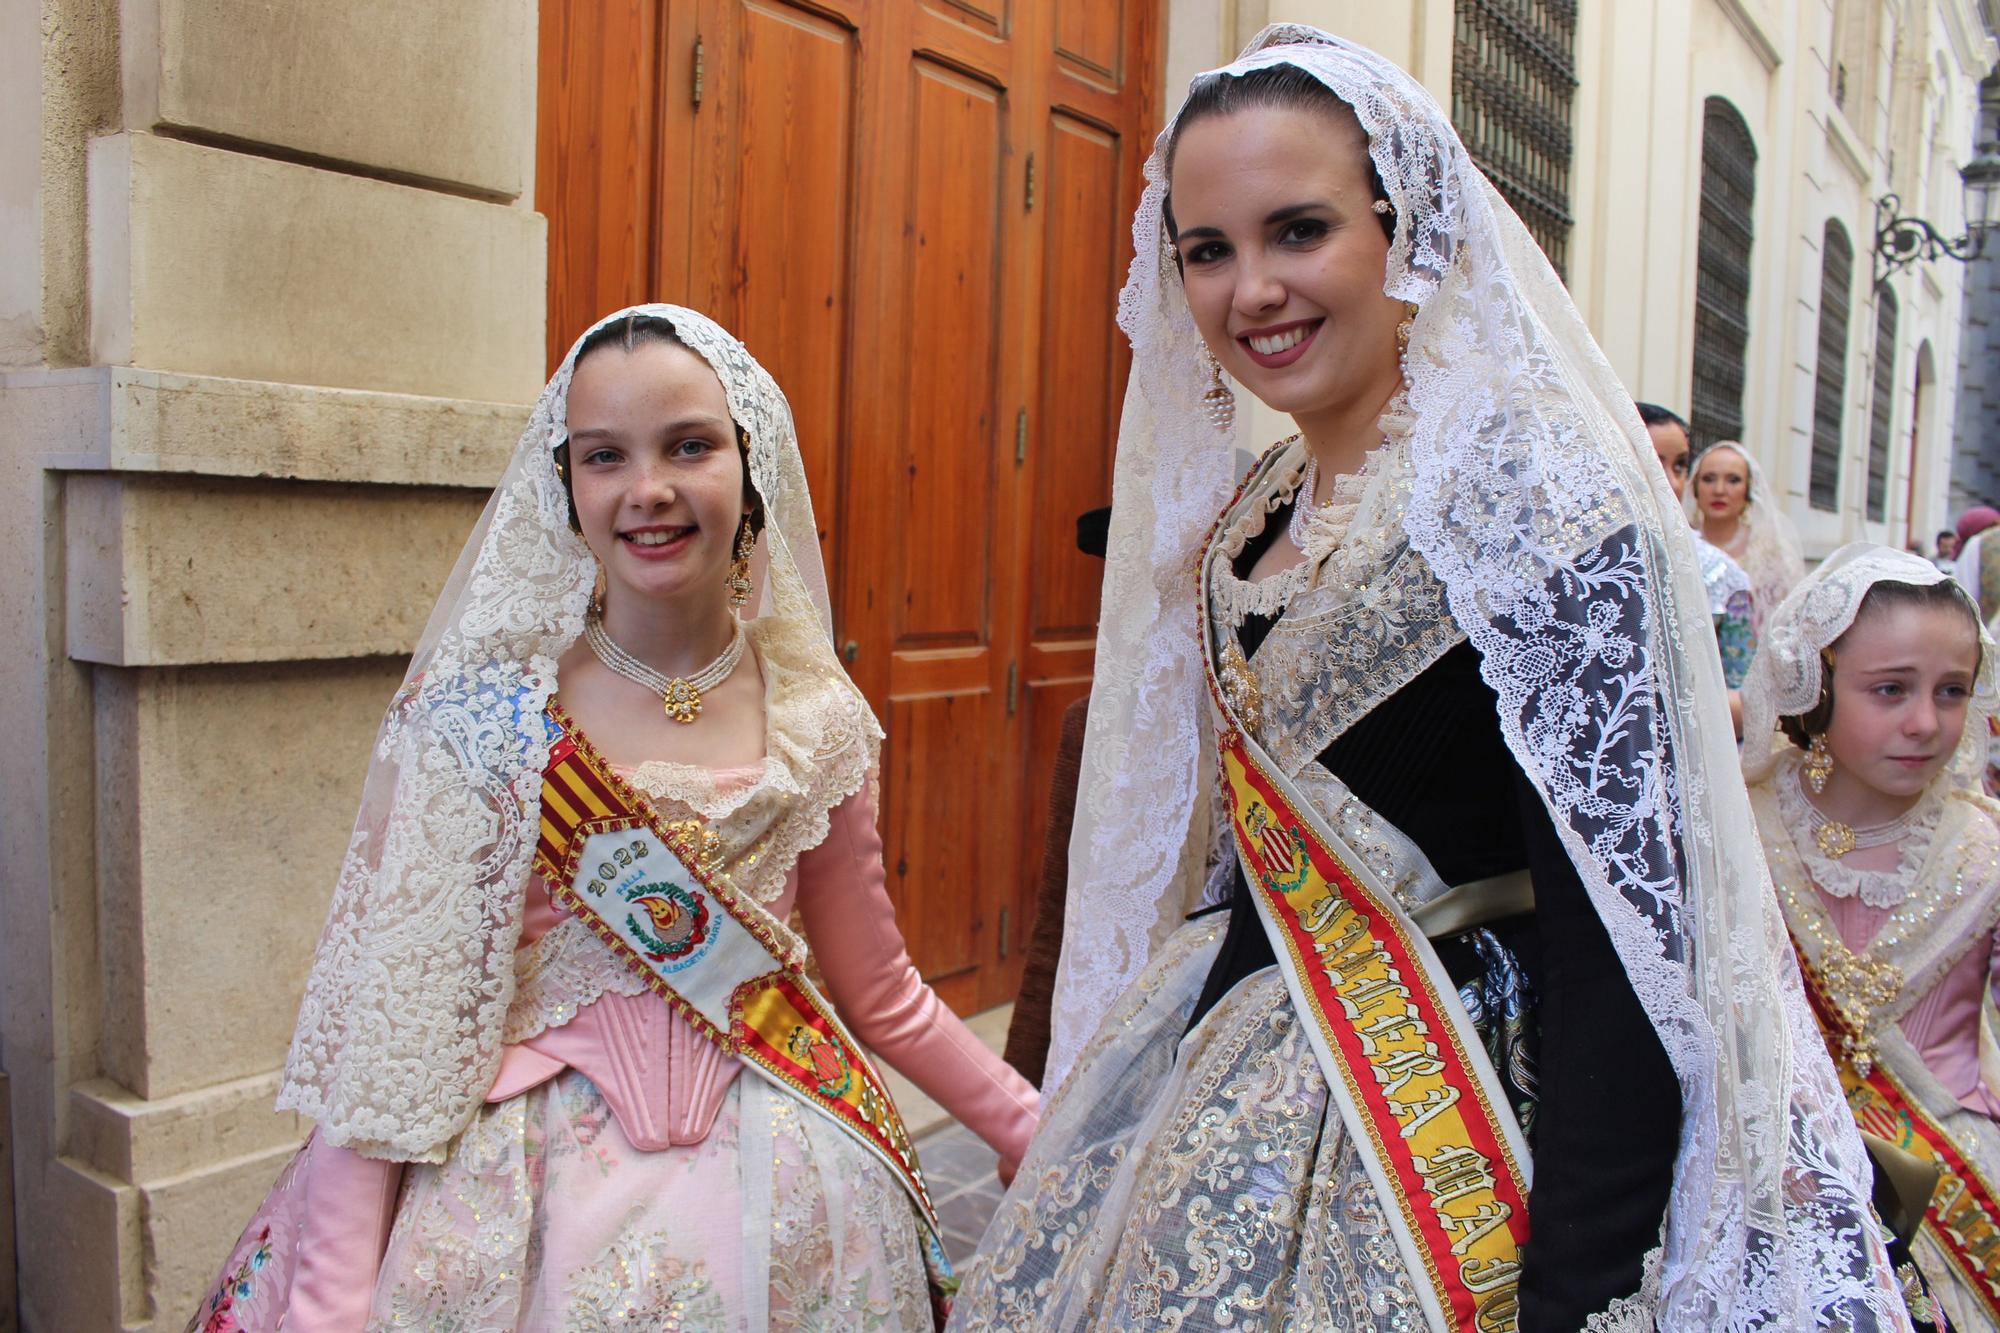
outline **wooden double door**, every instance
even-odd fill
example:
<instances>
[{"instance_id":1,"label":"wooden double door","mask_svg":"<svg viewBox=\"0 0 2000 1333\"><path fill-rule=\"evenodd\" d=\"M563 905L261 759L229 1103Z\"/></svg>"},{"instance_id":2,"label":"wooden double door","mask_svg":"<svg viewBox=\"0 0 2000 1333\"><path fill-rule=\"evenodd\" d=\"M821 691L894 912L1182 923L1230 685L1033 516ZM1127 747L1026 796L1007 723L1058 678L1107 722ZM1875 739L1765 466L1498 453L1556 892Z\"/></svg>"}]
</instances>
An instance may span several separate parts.
<instances>
[{"instance_id":1,"label":"wooden double door","mask_svg":"<svg viewBox=\"0 0 2000 1333\"><path fill-rule=\"evenodd\" d=\"M833 593L837 644L886 726L881 817L890 889L917 964L950 1005L964 1013L1012 998L1018 986L1061 711L1088 691L1102 563L1075 550L1074 517L1110 500L1112 451L1127 365L1113 310L1131 250L1129 224L1160 110L1161 4L1150 0L542 0L537 206L549 218L550 363L602 312L645 299L700 308L739 335L785 389L796 415Z\"/></svg>"}]
</instances>

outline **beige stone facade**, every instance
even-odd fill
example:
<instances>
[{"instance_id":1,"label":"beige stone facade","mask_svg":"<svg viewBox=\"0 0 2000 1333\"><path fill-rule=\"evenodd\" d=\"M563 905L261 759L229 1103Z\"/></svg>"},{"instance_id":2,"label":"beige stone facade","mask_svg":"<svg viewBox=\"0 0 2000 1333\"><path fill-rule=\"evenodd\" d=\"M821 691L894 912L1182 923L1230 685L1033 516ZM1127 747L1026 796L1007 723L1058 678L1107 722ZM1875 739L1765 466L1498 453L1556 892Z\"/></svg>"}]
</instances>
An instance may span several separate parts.
<instances>
[{"instance_id":1,"label":"beige stone facade","mask_svg":"<svg viewBox=\"0 0 2000 1333\"><path fill-rule=\"evenodd\" d=\"M173 1331L303 1130L270 1108L300 988L350 822L373 730L447 568L514 440L543 375L545 227L533 210L536 8L532 0L26 0L0 7L0 589L0 632L12 647L0 698L0 1160L0 1328ZM1942 515L1961 276L1949 262L1902 275L1902 364L1935 366L1932 404L1914 421L1907 385L1896 403L1890 517L1871 525L1853 500L1870 402L1868 304L1855 303L1842 509L1810 512L1803 497L1813 409L1819 235L1828 216L1844 218L1865 268L1870 201L1892 187L1941 226L1953 225L1976 85L1994 54L1970 0L1581 0L1570 289L1634 392L1684 407L1690 384L1700 106L1713 93L1740 107L1761 148L1747 434L1779 477L1817 555L1841 538L1935 528ZM1166 0L1169 98L1269 20L1316 21L1400 59L1449 105L1455 28L1453 0ZM1843 112L1829 90L1836 63L1864 70ZM1262 410L1244 413L1246 445L1284 433Z\"/></svg>"},{"instance_id":2,"label":"beige stone facade","mask_svg":"<svg viewBox=\"0 0 2000 1333\"><path fill-rule=\"evenodd\" d=\"M0 470L7 487L0 619L14 648L0 697L5 732L0 1050L10 1113L0 1124L13 1172L0 1321L36 1330L180 1329L226 1248L302 1132L271 1106L284 1049L380 710L543 379L546 227L532 208L536 7L528 0L411 6L388 0L31 0L0 13Z\"/></svg>"}]
</instances>

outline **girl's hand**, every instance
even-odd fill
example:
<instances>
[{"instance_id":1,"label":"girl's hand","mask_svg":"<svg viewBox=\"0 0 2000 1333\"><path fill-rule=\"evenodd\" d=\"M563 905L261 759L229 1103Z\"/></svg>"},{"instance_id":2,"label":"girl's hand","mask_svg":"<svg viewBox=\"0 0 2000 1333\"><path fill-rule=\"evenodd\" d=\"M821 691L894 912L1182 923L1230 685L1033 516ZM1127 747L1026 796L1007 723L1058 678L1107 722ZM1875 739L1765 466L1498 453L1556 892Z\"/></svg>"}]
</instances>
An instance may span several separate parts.
<instances>
[{"instance_id":1,"label":"girl's hand","mask_svg":"<svg viewBox=\"0 0 2000 1333\"><path fill-rule=\"evenodd\" d=\"M1019 1159L1010 1159L1003 1156L998 1160L997 1175L1003 1188L1010 1187L1019 1168Z\"/></svg>"}]
</instances>

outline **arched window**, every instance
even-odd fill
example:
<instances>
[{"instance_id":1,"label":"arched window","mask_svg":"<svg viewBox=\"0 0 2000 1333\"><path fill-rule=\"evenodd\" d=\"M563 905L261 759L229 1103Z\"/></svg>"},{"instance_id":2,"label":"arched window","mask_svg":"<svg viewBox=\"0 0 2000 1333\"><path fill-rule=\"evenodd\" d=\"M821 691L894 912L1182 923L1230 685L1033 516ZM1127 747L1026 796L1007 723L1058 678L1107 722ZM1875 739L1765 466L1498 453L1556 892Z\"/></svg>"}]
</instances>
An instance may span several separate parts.
<instances>
[{"instance_id":1,"label":"arched window","mask_svg":"<svg viewBox=\"0 0 2000 1333\"><path fill-rule=\"evenodd\" d=\"M1808 495L1812 507L1828 511L1837 510L1842 444L1842 433L1853 249L1845 228L1836 220L1828 220L1824 233L1813 434Z\"/></svg>"},{"instance_id":2,"label":"arched window","mask_svg":"<svg viewBox=\"0 0 2000 1333\"><path fill-rule=\"evenodd\" d=\"M1696 452L1719 439L1740 439L1743 434L1742 405L1746 376L1756 149L1745 120L1725 98L1708 97L1704 110L1698 227L1693 385L1690 412L1692 443Z\"/></svg>"},{"instance_id":3,"label":"arched window","mask_svg":"<svg viewBox=\"0 0 2000 1333\"><path fill-rule=\"evenodd\" d=\"M1869 521L1884 521L1886 514L1886 499L1890 458L1890 435L1894 401L1896 340L1898 320L1898 305L1893 291L1884 283L1876 287L1877 318L1868 455L1866 516Z\"/></svg>"},{"instance_id":4,"label":"arched window","mask_svg":"<svg viewBox=\"0 0 2000 1333\"><path fill-rule=\"evenodd\" d=\"M1571 225L1570 176L1572 153L1571 109L1576 87L1575 56L1578 0L1455 0L1455 36L1452 67L1452 121L1471 157L1524 222L1560 276L1565 270Z\"/></svg>"}]
</instances>

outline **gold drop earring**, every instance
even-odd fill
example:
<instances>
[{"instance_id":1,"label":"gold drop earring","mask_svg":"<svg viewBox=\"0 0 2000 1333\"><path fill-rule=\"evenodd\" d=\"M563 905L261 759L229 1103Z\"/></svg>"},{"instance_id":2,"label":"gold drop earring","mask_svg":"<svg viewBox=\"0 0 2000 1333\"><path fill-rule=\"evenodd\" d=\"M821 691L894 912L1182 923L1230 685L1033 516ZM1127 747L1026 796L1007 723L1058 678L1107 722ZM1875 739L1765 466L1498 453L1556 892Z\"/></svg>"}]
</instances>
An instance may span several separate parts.
<instances>
[{"instance_id":1,"label":"gold drop earring","mask_svg":"<svg viewBox=\"0 0 2000 1333\"><path fill-rule=\"evenodd\" d=\"M730 605L738 612L748 604L753 585L750 573L750 563L755 544L755 534L752 529L750 517L746 513L739 527L729 574L725 582L728 589Z\"/></svg>"},{"instance_id":2,"label":"gold drop earring","mask_svg":"<svg viewBox=\"0 0 2000 1333\"><path fill-rule=\"evenodd\" d=\"M1811 736L1804 768L1806 780L1815 794L1823 793L1833 767L1833 759L1825 744L1823 733L1816 733Z\"/></svg>"},{"instance_id":3,"label":"gold drop earring","mask_svg":"<svg viewBox=\"0 0 2000 1333\"><path fill-rule=\"evenodd\" d=\"M1405 303L1405 316L1396 329L1398 359L1407 380L1407 358L1418 307L1413 303Z\"/></svg>"},{"instance_id":4,"label":"gold drop earring","mask_svg":"<svg viewBox=\"0 0 2000 1333\"><path fill-rule=\"evenodd\" d=\"M1233 429L1235 418L1235 396L1225 380L1220 366L1211 349L1203 342L1199 360L1210 376L1211 385L1202 396L1204 410L1217 430L1226 433Z\"/></svg>"}]
</instances>

